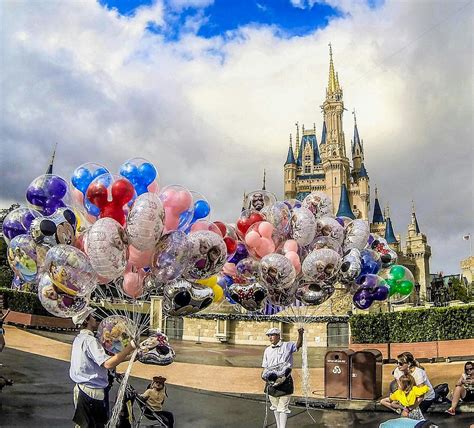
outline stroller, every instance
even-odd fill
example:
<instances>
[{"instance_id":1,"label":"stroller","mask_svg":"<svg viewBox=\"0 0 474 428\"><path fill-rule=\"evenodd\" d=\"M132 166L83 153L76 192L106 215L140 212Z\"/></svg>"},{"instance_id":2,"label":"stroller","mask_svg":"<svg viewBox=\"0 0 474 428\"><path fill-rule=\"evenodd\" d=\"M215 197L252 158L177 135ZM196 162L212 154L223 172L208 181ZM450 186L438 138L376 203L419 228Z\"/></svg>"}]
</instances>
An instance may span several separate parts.
<instances>
[{"instance_id":1,"label":"stroller","mask_svg":"<svg viewBox=\"0 0 474 428\"><path fill-rule=\"evenodd\" d=\"M127 384L125 391L124 398L119 420L117 427L120 428L126 428L153 427L168 428L170 424L167 418L163 415L159 414L149 407L146 401L142 399L136 390L132 385ZM124 375L116 373L115 376L116 381L120 384ZM134 404L137 404L139 416L135 418L134 408Z\"/></svg>"}]
</instances>

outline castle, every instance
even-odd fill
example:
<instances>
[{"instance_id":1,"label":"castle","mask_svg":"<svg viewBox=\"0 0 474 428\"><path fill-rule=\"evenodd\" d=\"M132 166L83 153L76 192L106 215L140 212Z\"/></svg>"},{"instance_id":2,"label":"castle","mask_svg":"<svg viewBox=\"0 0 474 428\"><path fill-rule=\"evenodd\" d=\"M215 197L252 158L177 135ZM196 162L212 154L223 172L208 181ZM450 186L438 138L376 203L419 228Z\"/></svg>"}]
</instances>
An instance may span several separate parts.
<instances>
[{"instance_id":1,"label":"castle","mask_svg":"<svg viewBox=\"0 0 474 428\"><path fill-rule=\"evenodd\" d=\"M352 163L346 153L345 135L343 129L343 115L344 111L343 92L338 75L335 71L331 44L329 50L330 59L328 85L326 91L326 97L322 105L323 117L321 140L318 145L315 125L310 129L301 128L296 124L295 151L291 135L286 161L284 165L284 199L304 199L311 191L323 191L332 198L334 214L354 219L358 218L370 221L370 180L364 161L364 144L359 135L356 117L354 111L354 133L350 146ZM384 237L398 255L398 262L411 270L414 275L418 289L412 299L430 300L429 290L430 284L429 260L431 255L431 249L427 242L427 236L420 231L413 204L411 218L404 245L402 248L401 235L395 235L388 207L382 212L376 188L375 197L370 228L372 232Z\"/></svg>"}]
</instances>

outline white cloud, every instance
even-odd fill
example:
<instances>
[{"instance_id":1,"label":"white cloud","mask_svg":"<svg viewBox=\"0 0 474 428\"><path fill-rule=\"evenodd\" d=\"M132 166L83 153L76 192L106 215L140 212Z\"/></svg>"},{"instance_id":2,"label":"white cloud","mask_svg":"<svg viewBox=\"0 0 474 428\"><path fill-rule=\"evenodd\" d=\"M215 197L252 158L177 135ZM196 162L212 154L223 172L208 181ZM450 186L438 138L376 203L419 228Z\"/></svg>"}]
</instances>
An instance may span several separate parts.
<instances>
[{"instance_id":1,"label":"white cloud","mask_svg":"<svg viewBox=\"0 0 474 428\"><path fill-rule=\"evenodd\" d=\"M356 108L360 133L365 142L367 167L373 188L377 183L382 203L390 203L395 232L405 236L412 198L416 201L420 229L428 234L433 250L432 270L457 271L460 258L467 256L460 237L472 230L472 90L470 6L453 16L463 2L390 2L377 9L353 8L348 16L332 20L329 26L304 37L281 38L277 27L249 26L212 39L202 39L188 32L176 42L165 43L163 36L144 31L149 21L164 26L162 3L138 10L134 16L123 17L92 2L47 2L11 2L6 5L1 33L3 50L2 105L2 200L22 199L25 187L36 176L44 172L54 143L59 142L56 171L66 177L81 163L95 160L115 169L127 158L141 156L156 162L164 184L181 183L206 195L214 207L214 218L233 222L239 213L242 193L260 187L263 167L267 169L267 186L281 197L283 169L289 135L298 119L310 128L314 121L320 134L322 122L320 110L327 82L328 60L327 43L333 43L335 64L343 87L346 109ZM345 113L346 144L352 138L352 116Z\"/></svg>"}]
</instances>

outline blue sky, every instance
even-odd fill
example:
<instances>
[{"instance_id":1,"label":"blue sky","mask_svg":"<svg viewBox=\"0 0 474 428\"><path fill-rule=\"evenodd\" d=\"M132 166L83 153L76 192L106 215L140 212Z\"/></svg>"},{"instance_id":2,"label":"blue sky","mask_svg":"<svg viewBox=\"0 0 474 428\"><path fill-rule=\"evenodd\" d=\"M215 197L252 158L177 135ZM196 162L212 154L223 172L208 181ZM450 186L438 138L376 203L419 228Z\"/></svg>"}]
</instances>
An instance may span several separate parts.
<instances>
[{"instance_id":1,"label":"blue sky","mask_svg":"<svg viewBox=\"0 0 474 428\"><path fill-rule=\"evenodd\" d=\"M308 2L303 0L300 7L295 6L288 0L217 0L205 7L187 7L178 11L174 10L173 3L165 0L166 10L166 18L168 26L166 38L171 40L179 38L180 30L186 21L191 18L199 18L203 22L197 33L200 37L208 38L220 35L246 25L272 25L278 27L282 36L290 37L297 36L303 36L327 25L330 18L341 16L342 12L328 5L316 3L309 7ZM132 15L138 6L151 4L154 0L101 0L100 2L110 8L116 8L122 15ZM155 27L150 26L153 31L161 31Z\"/></svg>"}]
</instances>

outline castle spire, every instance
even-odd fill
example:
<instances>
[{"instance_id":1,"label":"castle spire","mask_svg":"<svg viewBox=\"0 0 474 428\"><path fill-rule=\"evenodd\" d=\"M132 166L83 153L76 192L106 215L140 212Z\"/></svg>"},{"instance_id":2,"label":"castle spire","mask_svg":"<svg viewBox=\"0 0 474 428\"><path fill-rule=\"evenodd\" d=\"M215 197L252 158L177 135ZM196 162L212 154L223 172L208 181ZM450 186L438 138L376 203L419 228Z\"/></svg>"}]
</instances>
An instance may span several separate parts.
<instances>
[{"instance_id":1,"label":"castle spire","mask_svg":"<svg viewBox=\"0 0 474 428\"><path fill-rule=\"evenodd\" d=\"M323 126L321 140L321 144L326 144L326 140L327 132L326 122L324 120L323 122Z\"/></svg>"},{"instance_id":2,"label":"castle spire","mask_svg":"<svg viewBox=\"0 0 474 428\"><path fill-rule=\"evenodd\" d=\"M338 82L334 68L333 58L332 51L332 46L330 42L329 44L330 63L329 70L328 86L327 91L328 95L332 95L333 94L337 91L338 87Z\"/></svg>"},{"instance_id":3,"label":"castle spire","mask_svg":"<svg viewBox=\"0 0 474 428\"><path fill-rule=\"evenodd\" d=\"M355 216L352 211L349 199L347 188L345 183L343 183L341 187L341 192L338 210L336 214L337 217L347 217L355 220Z\"/></svg>"},{"instance_id":4,"label":"castle spire","mask_svg":"<svg viewBox=\"0 0 474 428\"><path fill-rule=\"evenodd\" d=\"M376 186L375 191L375 193L374 210L372 223L382 223L384 222L384 218L382 212L378 198L378 191Z\"/></svg>"},{"instance_id":5,"label":"castle spire","mask_svg":"<svg viewBox=\"0 0 474 428\"><path fill-rule=\"evenodd\" d=\"M295 150L295 155L296 159L298 159L300 150L300 146L299 131L299 122L297 122L295 123L296 129L296 133Z\"/></svg>"},{"instance_id":6,"label":"castle spire","mask_svg":"<svg viewBox=\"0 0 474 428\"><path fill-rule=\"evenodd\" d=\"M50 162L50 163L46 172L46 174L53 174L53 168L56 151L58 143L56 143L53 150L52 156Z\"/></svg>"},{"instance_id":7,"label":"castle spire","mask_svg":"<svg viewBox=\"0 0 474 428\"><path fill-rule=\"evenodd\" d=\"M385 235L384 237L388 244L394 244L398 242L395 236L390 216L389 206L387 205L385 209L385 214L386 224Z\"/></svg>"},{"instance_id":8,"label":"castle spire","mask_svg":"<svg viewBox=\"0 0 474 428\"><path fill-rule=\"evenodd\" d=\"M288 152L287 157L285 164L285 165L292 164L296 164L296 163L293 151L292 142L292 136L290 133L290 139Z\"/></svg>"},{"instance_id":9,"label":"castle spire","mask_svg":"<svg viewBox=\"0 0 474 428\"><path fill-rule=\"evenodd\" d=\"M415 228L415 232L418 234L420 233L420 229L417 220L415 210L415 204L413 200L412 201L412 215L411 213L412 221L412 226L413 224Z\"/></svg>"}]
</instances>

